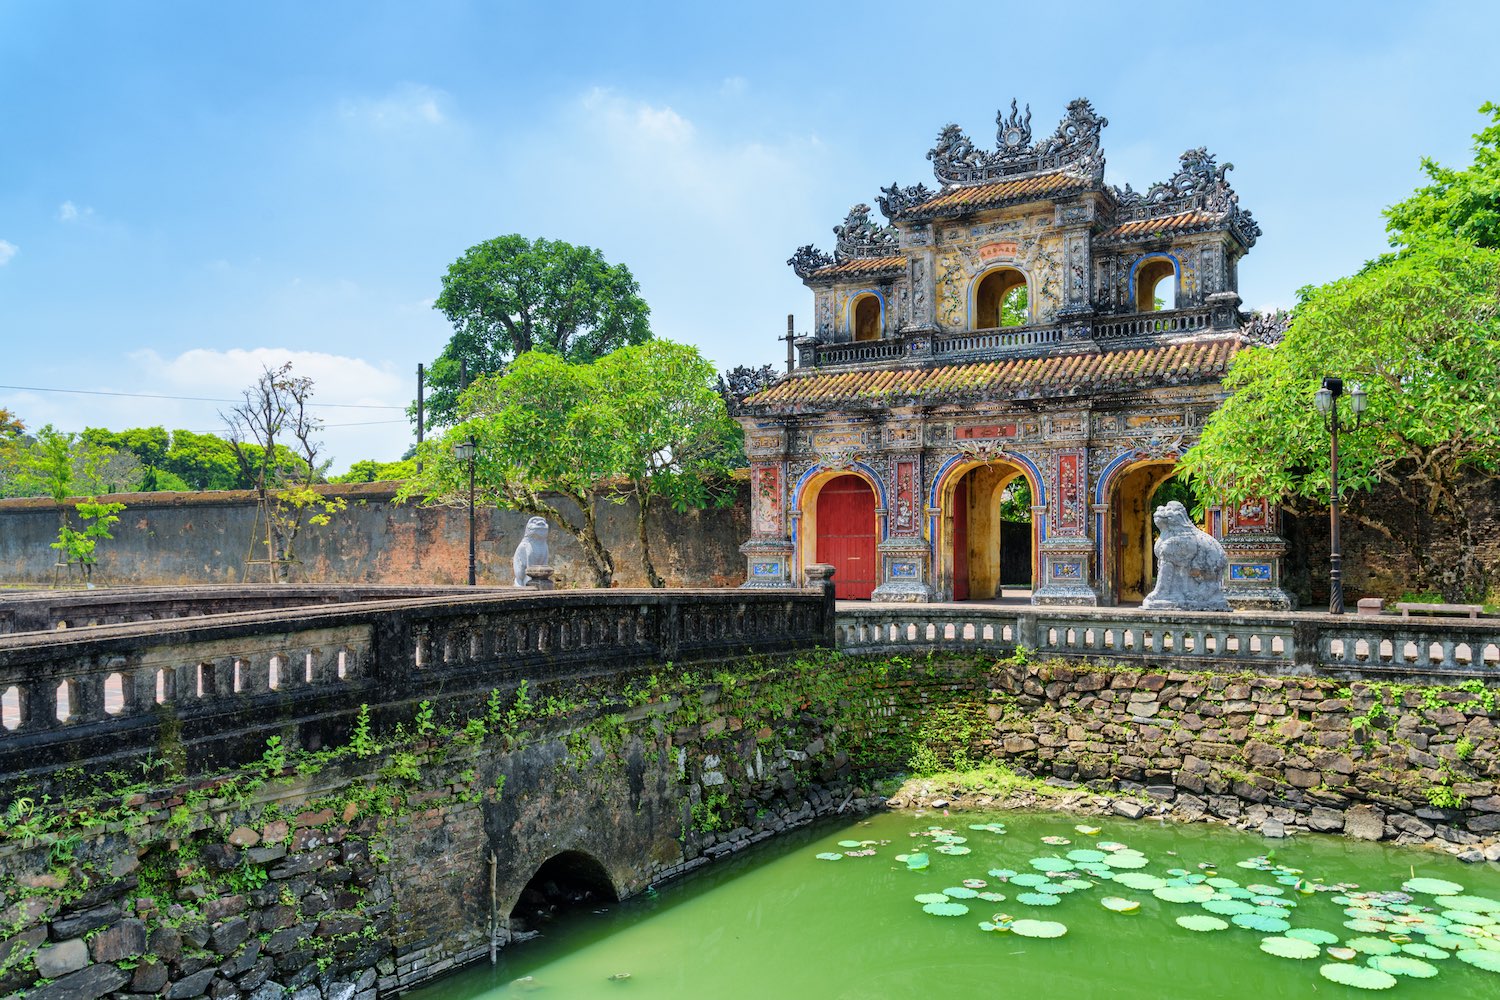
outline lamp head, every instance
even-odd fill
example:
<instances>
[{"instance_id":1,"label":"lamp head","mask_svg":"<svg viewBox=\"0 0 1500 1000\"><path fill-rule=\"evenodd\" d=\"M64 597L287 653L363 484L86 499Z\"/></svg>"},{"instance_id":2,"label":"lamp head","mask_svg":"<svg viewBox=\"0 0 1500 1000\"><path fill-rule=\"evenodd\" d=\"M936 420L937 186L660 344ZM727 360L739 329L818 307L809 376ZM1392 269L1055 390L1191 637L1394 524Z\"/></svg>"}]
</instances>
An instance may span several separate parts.
<instances>
[{"instance_id":1,"label":"lamp head","mask_svg":"<svg viewBox=\"0 0 1500 1000\"><path fill-rule=\"evenodd\" d=\"M1325 416L1333 410L1335 395L1326 385L1314 392L1314 403L1318 411Z\"/></svg>"},{"instance_id":2,"label":"lamp head","mask_svg":"<svg viewBox=\"0 0 1500 1000\"><path fill-rule=\"evenodd\" d=\"M471 435L469 438L454 445L453 451L456 459L460 462L470 462L476 457L477 451L477 444Z\"/></svg>"},{"instance_id":3,"label":"lamp head","mask_svg":"<svg viewBox=\"0 0 1500 1000\"><path fill-rule=\"evenodd\" d=\"M1356 383L1351 386L1349 394L1351 402L1351 408L1356 418L1365 411L1368 403L1366 391L1362 385Z\"/></svg>"}]
</instances>

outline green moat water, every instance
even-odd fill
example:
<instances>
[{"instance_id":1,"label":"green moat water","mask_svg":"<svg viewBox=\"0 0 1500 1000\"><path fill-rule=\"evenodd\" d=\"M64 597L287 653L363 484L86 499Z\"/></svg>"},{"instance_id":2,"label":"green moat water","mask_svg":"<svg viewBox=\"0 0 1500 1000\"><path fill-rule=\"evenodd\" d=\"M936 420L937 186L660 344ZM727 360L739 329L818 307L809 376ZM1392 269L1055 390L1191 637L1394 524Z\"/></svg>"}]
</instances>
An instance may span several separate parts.
<instances>
[{"instance_id":1,"label":"green moat water","mask_svg":"<svg viewBox=\"0 0 1500 1000\"><path fill-rule=\"evenodd\" d=\"M935 996L959 1000L1000 997L1183 998L1351 997L1372 992L1325 978L1323 966L1381 966L1398 974L1372 977L1386 995L1454 1000L1500 997L1500 865L1466 865L1429 852L1312 836L1276 842L1215 827L1027 813L939 814L892 814L790 834L640 898L556 921L542 938L506 949L497 968L478 966L409 995L421 1000L532 997L676 1000L867 1000ZM1016 933L1050 929L1022 923L1003 933L980 929L995 914L1065 925L1064 936L1046 939ZM1420 890L1393 896L1414 876L1461 884L1444 897ZM913 897L958 889L935 909L967 906L965 915L935 916ZM1262 952L1262 941L1300 935L1285 948L1317 956L1298 961ZM938 853L947 834L911 836L939 824L970 853ZM1135 912L1113 912L1100 902L1108 896L1139 903ZM991 871L1046 876L1047 886L1030 886ZM897 854L926 853L929 867L913 871ZM1189 916L1225 929L1196 932L1176 923ZM1003 902L965 894L964 879L985 882L966 891L1004 894ZM822 861L816 855L872 849L875 854ZM1169 902L1156 895L1202 897L1212 888L1213 900ZM1328 954L1352 941L1356 950L1348 961ZM1314 880L1357 887L1313 892ZM1239 867L1274 850L1265 868ZM1081 852L1071 871L1056 870L1071 852ZM993 821L1006 833L969 828Z\"/></svg>"}]
</instances>

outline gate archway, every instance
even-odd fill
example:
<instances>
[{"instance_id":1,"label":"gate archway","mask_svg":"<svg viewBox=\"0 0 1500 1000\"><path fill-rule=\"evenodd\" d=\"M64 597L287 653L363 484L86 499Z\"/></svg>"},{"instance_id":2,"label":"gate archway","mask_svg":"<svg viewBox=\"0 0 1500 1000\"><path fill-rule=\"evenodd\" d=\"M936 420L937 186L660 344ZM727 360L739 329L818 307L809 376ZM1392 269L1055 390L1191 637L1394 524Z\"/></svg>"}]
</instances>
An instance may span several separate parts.
<instances>
[{"instance_id":1,"label":"gate archway","mask_svg":"<svg viewBox=\"0 0 1500 1000\"><path fill-rule=\"evenodd\" d=\"M1007 488L1023 482L1035 498L1035 484L1029 470L1019 462L1003 459L966 463L949 470L938 490L943 512L938 591L956 601L996 599L1002 595L1004 586L1034 587L1036 578L1035 523L1008 523L1001 515Z\"/></svg>"},{"instance_id":2,"label":"gate archway","mask_svg":"<svg viewBox=\"0 0 1500 1000\"><path fill-rule=\"evenodd\" d=\"M1110 512L1113 553L1112 591L1117 603L1140 602L1155 587L1156 561L1153 552L1155 536L1152 515L1159 504L1155 502L1161 487L1175 476L1177 467L1175 459L1140 461L1126 467L1115 476L1110 493Z\"/></svg>"},{"instance_id":3,"label":"gate archway","mask_svg":"<svg viewBox=\"0 0 1500 1000\"><path fill-rule=\"evenodd\" d=\"M806 527L813 539L814 561L834 566L835 596L840 599L869 599L878 582L876 494L872 487L859 475L844 473L832 477L820 484L811 506L814 520Z\"/></svg>"}]
</instances>

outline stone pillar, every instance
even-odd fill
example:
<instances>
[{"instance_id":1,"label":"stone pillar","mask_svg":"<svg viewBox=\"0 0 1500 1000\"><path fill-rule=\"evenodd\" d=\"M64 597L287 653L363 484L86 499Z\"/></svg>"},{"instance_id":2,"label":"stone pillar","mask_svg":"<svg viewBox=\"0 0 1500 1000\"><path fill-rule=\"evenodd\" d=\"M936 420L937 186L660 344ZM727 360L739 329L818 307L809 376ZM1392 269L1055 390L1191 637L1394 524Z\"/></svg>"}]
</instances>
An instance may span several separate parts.
<instances>
[{"instance_id":1,"label":"stone pillar","mask_svg":"<svg viewBox=\"0 0 1500 1000\"><path fill-rule=\"evenodd\" d=\"M1089 196L1056 205L1054 212L1054 224L1062 231L1064 252L1062 302L1058 314L1060 318L1087 315L1093 312L1093 297L1092 292L1093 266L1091 228L1095 213L1094 203Z\"/></svg>"},{"instance_id":2,"label":"stone pillar","mask_svg":"<svg viewBox=\"0 0 1500 1000\"><path fill-rule=\"evenodd\" d=\"M1033 591L1032 603L1048 605L1095 606L1099 604L1098 595L1092 585L1098 571L1094 563L1094 540L1089 530L1088 515L1088 448L1079 447L1049 455L1046 475L1051 488L1040 529L1042 538L1038 546L1041 577Z\"/></svg>"},{"instance_id":3,"label":"stone pillar","mask_svg":"<svg viewBox=\"0 0 1500 1000\"><path fill-rule=\"evenodd\" d=\"M1281 586L1283 561L1288 546L1279 533L1279 508L1266 497L1254 497L1214 512L1210 522L1228 557L1225 595L1235 609L1289 610L1296 605Z\"/></svg>"},{"instance_id":4,"label":"stone pillar","mask_svg":"<svg viewBox=\"0 0 1500 1000\"><path fill-rule=\"evenodd\" d=\"M923 472L920 452L899 452L886 457L889 464L889 509L886 513L884 537L877 548L880 571L879 583L872 594L872 600L878 602L928 603L934 599L934 590L928 581L932 578L931 544L924 534ZM907 447L921 441L924 419L921 413L903 413L894 415L900 422L887 427L883 438L888 441L894 439Z\"/></svg>"},{"instance_id":5,"label":"stone pillar","mask_svg":"<svg viewBox=\"0 0 1500 1000\"><path fill-rule=\"evenodd\" d=\"M908 259L908 285L911 299L910 317L900 333L937 333L935 279L936 261L931 224L914 226L904 232L902 239L902 252Z\"/></svg>"},{"instance_id":6,"label":"stone pillar","mask_svg":"<svg viewBox=\"0 0 1500 1000\"><path fill-rule=\"evenodd\" d=\"M739 548L747 561L747 578L742 587L748 589L782 589L796 586L793 573L795 551L789 532L787 507L790 487L786 480L788 470L785 458L788 431L784 425L762 426L742 420L746 433L747 448L751 458L751 538Z\"/></svg>"}]
</instances>

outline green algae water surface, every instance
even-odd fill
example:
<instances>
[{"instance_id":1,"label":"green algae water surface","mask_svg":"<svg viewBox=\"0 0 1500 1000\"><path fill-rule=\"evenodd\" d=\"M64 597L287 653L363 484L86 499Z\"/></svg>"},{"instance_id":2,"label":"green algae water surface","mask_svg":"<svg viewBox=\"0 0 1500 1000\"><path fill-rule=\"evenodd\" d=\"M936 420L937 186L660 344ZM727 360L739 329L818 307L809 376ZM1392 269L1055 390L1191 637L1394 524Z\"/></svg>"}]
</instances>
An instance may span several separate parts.
<instances>
[{"instance_id":1,"label":"green algae water surface","mask_svg":"<svg viewBox=\"0 0 1500 1000\"><path fill-rule=\"evenodd\" d=\"M541 939L511 947L496 968L476 967L409 995L422 1000L531 997L576 1000L880 1000L886 998L1232 998L1395 996L1457 1000L1500 998L1500 865L1464 865L1443 856L1327 837L1273 841L1220 828L1026 813L889 815L787 835L642 898L557 922Z\"/></svg>"}]
</instances>

